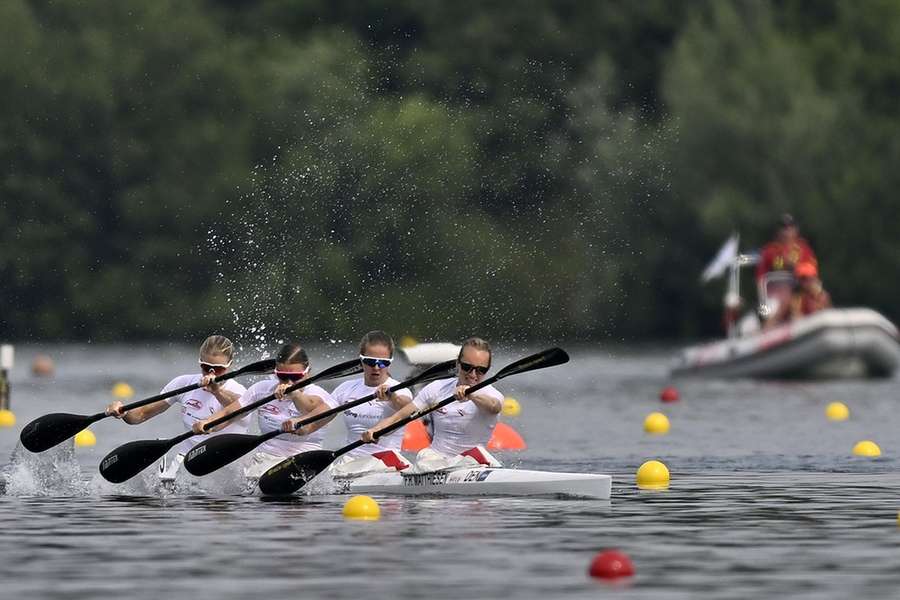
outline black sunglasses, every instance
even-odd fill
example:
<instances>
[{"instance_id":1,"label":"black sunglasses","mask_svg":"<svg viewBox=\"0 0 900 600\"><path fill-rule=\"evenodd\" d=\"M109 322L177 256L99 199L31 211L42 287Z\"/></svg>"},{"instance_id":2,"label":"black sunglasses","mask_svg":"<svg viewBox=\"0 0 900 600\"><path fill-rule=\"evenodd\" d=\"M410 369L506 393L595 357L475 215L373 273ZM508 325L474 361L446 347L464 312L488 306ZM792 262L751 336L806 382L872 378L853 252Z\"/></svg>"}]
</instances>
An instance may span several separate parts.
<instances>
[{"instance_id":1,"label":"black sunglasses","mask_svg":"<svg viewBox=\"0 0 900 600\"><path fill-rule=\"evenodd\" d=\"M474 368L478 373L483 375L487 373L490 367L488 366L478 366L467 363L462 361L458 361L459 366L462 371L467 373L472 371Z\"/></svg>"}]
</instances>

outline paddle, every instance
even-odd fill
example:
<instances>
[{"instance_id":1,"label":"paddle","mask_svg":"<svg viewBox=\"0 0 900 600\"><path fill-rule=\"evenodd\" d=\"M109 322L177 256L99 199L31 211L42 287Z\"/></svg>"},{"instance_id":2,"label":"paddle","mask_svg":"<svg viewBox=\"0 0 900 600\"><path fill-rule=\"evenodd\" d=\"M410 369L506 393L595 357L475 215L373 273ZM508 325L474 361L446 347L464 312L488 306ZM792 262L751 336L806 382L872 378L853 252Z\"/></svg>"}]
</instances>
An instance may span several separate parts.
<instances>
[{"instance_id":1,"label":"paddle","mask_svg":"<svg viewBox=\"0 0 900 600\"><path fill-rule=\"evenodd\" d=\"M111 483L121 483L129 479L156 461L177 444L197 434L190 430L170 439L140 440L123 444L112 451L100 462L100 474ZM331 367L311 377L302 380L285 389L286 394L302 388L317 381L350 376L361 372L361 366L358 358ZM275 395L271 394L208 423L206 429L210 429L275 399Z\"/></svg>"},{"instance_id":2,"label":"paddle","mask_svg":"<svg viewBox=\"0 0 900 600\"><path fill-rule=\"evenodd\" d=\"M214 471L230 463L251 451L266 441L284 433L278 429L261 435L229 433L221 434L200 442L186 454L185 467L192 475L201 476ZM456 361L451 360L436 365L414 377L389 388L389 392L395 392L418 384L454 376ZM377 397L374 393L369 395L311 416L301 421L296 425L295 430L303 426L331 416L367 402Z\"/></svg>"},{"instance_id":3,"label":"paddle","mask_svg":"<svg viewBox=\"0 0 900 600\"><path fill-rule=\"evenodd\" d=\"M54 413L41 416L27 424L20 433L20 441L25 448L32 452L39 453L47 450L75 435L93 423L110 416L104 412L91 415L82 415L63 413ZM215 382L222 382L244 374L271 372L275 366L275 359L266 359L249 364L237 370L216 377ZM200 388L202 384L196 383L128 404L122 407L124 412Z\"/></svg>"},{"instance_id":4,"label":"paddle","mask_svg":"<svg viewBox=\"0 0 900 600\"><path fill-rule=\"evenodd\" d=\"M284 495L292 493L301 488L330 465L334 460L366 443L360 439L337 450L314 450L295 455L270 468L259 480L260 491L268 495ZM566 363L570 358L561 348L552 348L512 363L494 375L467 389L466 394L470 394L503 378L516 374ZM397 429L431 412L456 401L454 395L427 409L415 412L391 425L375 432L376 439Z\"/></svg>"}]
</instances>

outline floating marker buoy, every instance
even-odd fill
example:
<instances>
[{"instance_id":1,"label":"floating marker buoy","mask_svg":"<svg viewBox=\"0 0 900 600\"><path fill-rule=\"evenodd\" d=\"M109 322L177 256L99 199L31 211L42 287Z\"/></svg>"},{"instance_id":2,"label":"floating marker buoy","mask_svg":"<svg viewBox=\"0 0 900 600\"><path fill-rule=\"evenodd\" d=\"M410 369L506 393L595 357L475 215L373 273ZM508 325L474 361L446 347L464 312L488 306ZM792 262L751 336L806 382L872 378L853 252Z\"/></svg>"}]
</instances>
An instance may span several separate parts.
<instances>
[{"instance_id":1,"label":"floating marker buoy","mask_svg":"<svg viewBox=\"0 0 900 600\"><path fill-rule=\"evenodd\" d=\"M418 343L416 339L411 336L407 335L401 338L400 343L400 348L409 348L417 345Z\"/></svg>"},{"instance_id":2,"label":"floating marker buoy","mask_svg":"<svg viewBox=\"0 0 900 600\"><path fill-rule=\"evenodd\" d=\"M134 395L134 391L132 387L128 384L124 382L117 382L112 388L111 392L114 397L121 399L125 399L130 398Z\"/></svg>"},{"instance_id":3,"label":"floating marker buoy","mask_svg":"<svg viewBox=\"0 0 900 600\"><path fill-rule=\"evenodd\" d=\"M342 513L345 518L361 520L376 520L380 518L380 508L377 502L373 498L364 495L352 496L345 504Z\"/></svg>"},{"instance_id":4,"label":"floating marker buoy","mask_svg":"<svg viewBox=\"0 0 900 600\"><path fill-rule=\"evenodd\" d=\"M521 407L518 401L511 397L505 397L502 404L502 414L506 416L518 416L521 412Z\"/></svg>"},{"instance_id":5,"label":"floating marker buoy","mask_svg":"<svg viewBox=\"0 0 900 600\"><path fill-rule=\"evenodd\" d=\"M881 451L879 447L875 442L868 440L863 440L854 445L852 451L855 456L876 457L881 455Z\"/></svg>"},{"instance_id":6,"label":"floating marker buoy","mask_svg":"<svg viewBox=\"0 0 900 600\"><path fill-rule=\"evenodd\" d=\"M93 447L96 443L96 438L94 433L89 429L84 429L75 435L74 442L77 447Z\"/></svg>"},{"instance_id":7,"label":"floating marker buoy","mask_svg":"<svg viewBox=\"0 0 900 600\"><path fill-rule=\"evenodd\" d=\"M607 550L597 554L592 561L589 568L589 573L592 577L604 579L612 579L634 575L634 567L628 555L617 550Z\"/></svg>"},{"instance_id":8,"label":"floating marker buoy","mask_svg":"<svg viewBox=\"0 0 900 600\"><path fill-rule=\"evenodd\" d=\"M32 375L40 377L48 377L53 375L55 367L52 359L48 355L40 354L34 357L31 365Z\"/></svg>"},{"instance_id":9,"label":"floating marker buoy","mask_svg":"<svg viewBox=\"0 0 900 600\"><path fill-rule=\"evenodd\" d=\"M656 460L651 460L643 463L639 468L636 475L636 482L639 488L644 489L662 489L667 488L670 480L669 471L665 464Z\"/></svg>"},{"instance_id":10,"label":"floating marker buoy","mask_svg":"<svg viewBox=\"0 0 900 600\"><path fill-rule=\"evenodd\" d=\"M645 432L655 435L659 435L666 434L670 428L670 424L669 420L665 414L658 412L653 412L646 417L644 423L644 428Z\"/></svg>"},{"instance_id":11,"label":"floating marker buoy","mask_svg":"<svg viewBox=\"0 0 900 600\"><path fill-rule=\"evenodd\" d=\"M401 446L402 450L418 452L418 451L430 446L431 441L424 423L420 420L415 420L405 426L403 440Z\"/></svg>"},{"instance_id":12,"label":"floating marker buoy","mask_svg":"<svg viewBox=\"0 0 900 600\"><path fill-rule=\"evenodd\" d=\"M498 422L487 445L487 449L492 450L525 450L527 446L522 436L510 426L502 422Z\"/></svg>"},{"instance_id":13,"label":"floating marker buoy","mask_svg":"<svg viewBox=\"0 0 900 600\"><path fill-rule=\"evenodd\" d=\"M843 402L832 402L827 405L825 412L827 419L831 421L846 421L849 417L849 409Z\"/></svg>"},{"instance_id":14,"label":"floating marker buoy","mask_svg":"<svg viewBox=\"0 0 900 600\"><path fill-rule=\"evenodd\" d=\"M660 393L660 400L667 403L679 401L679 393L677 389L673 386L667 386L662 389Z\"/></svg>"},{"instance_id":15,"label":"floating marker buoy","mask_svg":"<svg viewBox=\"0 0 900 600\"><path fill-rule=\"evenodd\" d=\"M6 428L13 427L16 422L16 418L13 412L9 410L5 409L0 409L0 427Z\"/></svg>"}]
</instances>

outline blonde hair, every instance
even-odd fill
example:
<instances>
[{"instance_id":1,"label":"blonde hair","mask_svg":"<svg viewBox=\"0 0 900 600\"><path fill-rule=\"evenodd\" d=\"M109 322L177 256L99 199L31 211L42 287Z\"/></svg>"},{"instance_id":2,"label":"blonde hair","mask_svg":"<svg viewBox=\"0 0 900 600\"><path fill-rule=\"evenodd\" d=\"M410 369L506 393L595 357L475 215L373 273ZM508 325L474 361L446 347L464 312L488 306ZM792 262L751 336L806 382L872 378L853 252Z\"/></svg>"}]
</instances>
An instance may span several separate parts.
<instances>
[{"instance_id":1,"label":"blonde hair","mask_svg":"<svg viewBox=\"0 0 900 600\"><path fill-rule=\"evenodd\" d=\"M213 355L220 354L226 356L229 361L233 360L234 352L234 347L232 342L224 336L220 335L213 335L206 338L202 344L199 351L200 355Z\"/></svg>"},{"instance_id":2,"label":"blonde hair","mask_svg":"<svg viewBox=\"0 0 900 600\"><path fill-rule=\"evenodd\" d=\"M489 343L484 339L477 337L469 337L462 342L457 361L462 361L463 350L467 347L471 347L477 350L486 351L489 355L489 367L492 360L492 351Z\"/></svg>"}]
</instances>

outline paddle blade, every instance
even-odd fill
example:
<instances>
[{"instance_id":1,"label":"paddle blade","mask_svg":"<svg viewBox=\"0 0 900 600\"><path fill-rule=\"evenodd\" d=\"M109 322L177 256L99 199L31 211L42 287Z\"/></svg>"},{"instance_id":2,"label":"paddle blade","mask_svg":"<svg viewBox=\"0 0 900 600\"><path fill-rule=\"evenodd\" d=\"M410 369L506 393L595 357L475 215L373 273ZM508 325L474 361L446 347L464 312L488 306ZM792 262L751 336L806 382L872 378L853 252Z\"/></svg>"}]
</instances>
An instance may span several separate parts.
<instances>
[{"instance_id":1,"label":"paddle blade","mask_svg":"<svg viewBox=\"0 0 900 600\"><path fill-rule=\"evenodd\" d=\"M39 417L26 425L20 433L20 441L27 450L36 453L45 451L72 437L98 419L90 416L62 413L54 413Z\"/></svg>"},{"instance_id":2,"label":"paddle blade","mask_svg":"<svg viewBox=\"0 0 900 600\"><path fill-rule=\"evenodd\" d=\"M276 361L275 359L264 359L247 365L237 370L222 377L217 378L217 382L226 378L230 378L249 373L265 373L273 371L275 369Z\"/></svg>"},{"instance_id":3,"label":"paddle blade","mask_svg":"<svg viewBox=\"0 0 900 600\"><path fill-rule=\"evenodd\" d=\"M259 480L259 487L263 494L270 495L288 495L300 489L330 465L336 457L335 452L328 450L315 450L296 455L285 460L266 471Z\"/></svg>"},{"instance_id":4,"label":"paddle blade","mask_svg":"<svg viewBox=\"0 0 900 600\"><path fill-rule=\"evenodd\" d=\"M260 436L247 434L227 433L217 435L202 441L191 449L186 455L184 465L188 472L196 476L206 475L238 459L251 451L261 443Z\"/></svg>"},{"instance_id":5,"label":"paddle blade","mask_svg":"<svg viewBox=\"0 0 900 600\"><path fill-rule=\"evenodd\" d=\"M524 358L514 362L504 368L493 377L499 379L504 377L529 371L563 364L569 361L569 356L562 348L555 347Z\"/></svg>"},{"instance_id":6,"label":"paddle blade","mask_svg":"<svg viewBox=\"0 0 900 600\"><path fill-rule=\"evenodd\" d=\"M113 483L121 483L133 477L165 455L173 445L170 440L140 440L127 443L111 451L102 461L99 469L102 476L107 480Z\"/></svg>"},{"instance_id":7,"label":"paddle blade","mask_svg":"<svg viewBox=\"0 0 900 600\"><path fill-rule=\"evenodd\" d=\"M308 378L308 382L353 376L362 372L362 366L358 358L343 362L328 368L313 376Z\"/></svg>"}]
</instances>

